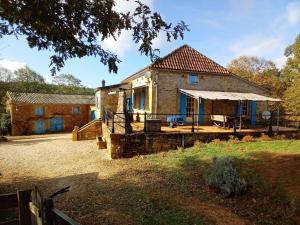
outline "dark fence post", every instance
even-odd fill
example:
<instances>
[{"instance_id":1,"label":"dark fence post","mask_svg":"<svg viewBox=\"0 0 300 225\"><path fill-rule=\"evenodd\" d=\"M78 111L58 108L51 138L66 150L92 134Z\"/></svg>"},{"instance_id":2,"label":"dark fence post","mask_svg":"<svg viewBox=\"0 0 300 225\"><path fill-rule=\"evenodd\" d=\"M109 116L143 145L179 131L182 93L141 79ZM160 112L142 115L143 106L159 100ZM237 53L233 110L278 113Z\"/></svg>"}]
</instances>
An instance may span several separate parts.
<instances>
[{"instance_id":1,"label":"dark fence post","mask_svg":"<svg viewBox=\"0 0 300 225\"><path fill-rule=\"evenodd\" d=\"M115 115L115 112L113 112L112 117L112 133L116 132L115 131L115 129L114 125L115 121L114 122L115 118L114 119Z\"/></svg>"},{"instance_id":2,"label":"dark fence post","mask_svg":"<svg viewBox=\"0 0 300 225\"><path fill-rule=\"evenodd\" d=\"M235 135L237 132L236 125L237 119L236 121L236 117L235 115L233 122L233 131Z\"/></svg>"},{"instance_id":3,"label":"dark fence post","mask_svg":"<svg viewBox=\"0 0 300 225\"><path fill-rule=\"evenodd\" d=\"M194 118L195 114L193 112L192 117L192 133L196 132L195 131L194 126Z\"/></svg>"},{"instance_id":4,"label":"dark fence post","mask_svg":"<svg viewBox=\"0 0 300 225\"><path fill-rule=\"evenodd\" d=\"M31 190L22 191L18 190L17 193L18 202L19 220L19 224L22 225L27 225L31 224L31 213L29 208L29 204L31 195Z\"/></svg>"},{"instance_id":5,"label":"dark fence post","mask_svg":"<svg viewBox=\"0 0 300 225\"><path fill-rule=\"evenodd\" d=\"M273 136L272 123L272 112L271 115L269 123L268 136Z\"/></svg>"},{"instance_id":6,"label":"dark fence post","mask_svg":"<svg viewBox=\"0 0 300 225\"><path fill-rule=\"evenodd\" d=\"M145 111L144 116L144 132L146 132L146 124L147 116L146 118L147 114Z\"/></svg>"}]
</instances>

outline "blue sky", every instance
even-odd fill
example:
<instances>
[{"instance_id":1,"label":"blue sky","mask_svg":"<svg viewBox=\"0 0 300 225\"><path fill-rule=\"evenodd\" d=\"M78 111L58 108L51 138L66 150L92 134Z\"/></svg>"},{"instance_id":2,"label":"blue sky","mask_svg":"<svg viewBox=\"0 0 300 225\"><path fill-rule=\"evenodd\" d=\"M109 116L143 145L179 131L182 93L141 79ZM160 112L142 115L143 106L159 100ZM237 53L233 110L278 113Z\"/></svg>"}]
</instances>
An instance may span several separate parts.
<instances>
[{"instance_id":1,"label":"blue sky","mask_svg":"<svg viewBox=\"0 0 300 225\"><path fill-rule=\"evenodd\" d=\"M167 21L174 22L183 20L190 25L190 32L186 33L185 39L167 43L162 33L155 42L155 47L161 48L161 56L186 43L225 67L231 60L241 55L254 55L273 60L280 68L286 60L283 54L284 48L293 42L295 38L300 32L300 0L295 1L281 0L187 0L143 0L154 9L159 12ZM120 65L118 74L109 74L107 67L101 64L98 58L71 59L67 61L61 73L70 73L81 79L84 84L90 87L96 87L101 85L101 80L105 79L108 84L118 83L123 79L150 63L150 59L141 55L137 50L137 46L131 41L130 32L122 34L117 42L110 39L104 41L103 46L112 50L118 54L122 61ZM22 66L27 65L46 77L50 82L51 78L49 66L51 51L40 51L28 47L25 39L20 36L18 40L14 37L6 37L0 40L0 65L13 70ZM123 0L117 0L117 10L124 11L132 10L134 5Z\"/></svg>"}]
</instances>

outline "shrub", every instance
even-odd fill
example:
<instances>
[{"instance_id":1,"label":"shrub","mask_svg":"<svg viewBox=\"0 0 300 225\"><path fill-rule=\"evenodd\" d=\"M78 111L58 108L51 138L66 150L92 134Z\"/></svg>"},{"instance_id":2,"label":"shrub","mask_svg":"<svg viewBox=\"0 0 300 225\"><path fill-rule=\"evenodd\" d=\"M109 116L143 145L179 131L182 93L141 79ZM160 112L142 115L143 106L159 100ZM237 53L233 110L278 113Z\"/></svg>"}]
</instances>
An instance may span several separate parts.
<instances>
[{"instance_id":1,"label":"shrub","mask_svg":"<svg viewBox=\"0 0 300 225\"><path fill-rule=\"evenodd\" d=\"M212 142L212 144L219 145L217 144L221 144L221 140L219 139L213 139Z\"/></svg>"},{"instance_id":2,"label":"shrub","mask_svg":"<svg viewBox=\"0 0 300 225\"><path fill-rule=\"evenodd\" d=\"M204 145L204 143L199 140L196 140L194 143L194 147L198 148L202 148Z\"/></svg>"},{"instance_id":3,"label":"shrub","mask_svg":"<svg viewBox=\"0 0 300 225\"><path fill-rule=\"evenodd\" d=\"M239 143L239 141L238 137L233 136L235 135L230 135L229 138L228 142L231 144L235 144Z\"/></svg>"},{"instance_id":4,"label":"shrub","mask_svg":"<svg viewBox=\"0 0 300 225\"><path fill-rule=\"evenodd\" d=\"M273 139L267 135L263 133L259 138L259 140L264 141L269 141Z\"/></svg>"},{"instance_id":5,"label":"shrub","mask_svg":"<svg viewBox=\"0 0 300 225\"><path fill-rule=\"evenodd\" d=\"M206 184L210 187L214 188L218 190L227 197L235 195L239 195L245 192L247 188L247 184L245 180L239 176L239 175L235 168L233 167L231 159L227 158L219 158L215 157L217 158L213 158L213 162L209 167L206 172L204 176Z\"/></svg>"},{"instance_id":6,"label":"shrub","mask_svg":"<svg viewBox=\"0 0 300 225\"><path fill-rule=\"evenodd\" d=\"M251 142L255 141L254 137L250 135L247 135L243 137L241 141L244 142Z\"/></svg>"}]
</instances>

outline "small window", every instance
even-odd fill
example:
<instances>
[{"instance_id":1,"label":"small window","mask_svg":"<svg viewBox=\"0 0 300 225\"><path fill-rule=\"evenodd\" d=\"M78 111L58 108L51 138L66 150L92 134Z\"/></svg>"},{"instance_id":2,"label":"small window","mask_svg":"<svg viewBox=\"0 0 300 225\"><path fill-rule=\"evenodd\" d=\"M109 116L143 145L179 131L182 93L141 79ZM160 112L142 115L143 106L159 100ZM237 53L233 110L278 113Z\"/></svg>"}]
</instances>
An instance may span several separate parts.
<instances>
[{"instance_id":1,"label":"small window","mask_svg":"<svg viewBox=\"0 0 300 225\"><path fill-rule=\"evenodd\" d=\"M73 115L79 115L80 113L80 107L78 106L73 106L73 110L71 111L73 111Z\"/></svg>"},{"instance_id":2,"label":"small window","mask_svg":"<svg viewBox=\"0 0 300 225\"><path fill-rule=\"evenodd\" d=\"M243 101L241 105L241 109L242 115L248 115L249 108L248 103L247 101Z\"/></svg>"},{"instance_id":3,"label":"small window","mask_svg":"<svg viewBox=\"0 0 300 225\"><path fill-rule=\"evenodd\" d=\"M196 74L189 74L189 84L193 84L191 85L195 84L198 84L198 75Z\"/></svg>"},{"instance_id":4,"label":"small window","mask_svg":"<svg viewBox=\"0 0 300 225\"><path fill-rule=\"evenodd\" d=\"M44 108L41 106L37 106L39 107L36 107L35 111L35 115L40 116L44 115Z\"/></svg>"},{"instance_id":5,"label":"small window","mask_svg":"<svg viewBox=\"0 0 300 225\"><path fill-rule=\"evenodd\" d=\"M187 116L191 116L194 112L194 98L187 96L187 111L186 109Z\"/></svg>"}]
</instances>

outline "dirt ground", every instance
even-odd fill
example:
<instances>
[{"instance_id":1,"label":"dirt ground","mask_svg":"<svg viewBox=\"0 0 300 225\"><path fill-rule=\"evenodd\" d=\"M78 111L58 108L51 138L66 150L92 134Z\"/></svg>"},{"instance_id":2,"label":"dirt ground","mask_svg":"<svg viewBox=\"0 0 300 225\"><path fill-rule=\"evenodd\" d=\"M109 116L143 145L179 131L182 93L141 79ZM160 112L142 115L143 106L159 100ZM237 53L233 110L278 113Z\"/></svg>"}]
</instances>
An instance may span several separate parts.
<instances>
[{"instance_id":1,"label":"dirt ground","mask_svg":"<svg viewBox=\"0 0 300 225\"><path fill-rule=\"evenodd\" d=\"M164 212L172 211L176 215L182 215L178 211L174 212L169 208L175 205L181 210L187 210L195 216L204 217L205 224L232 225L248 225L257 223L251 221L250 216L242 216L231 206L240 204L243 209L243 202L239 203L239 199L233 200L224 200L204 186L202 179L202 174L192 173L184 170L172 171L160 171L164 168L158 169L151 163L143 157L137 157L129 159L109 160L105 150L97 150L95 140L89 141L71 142L71 134L52 134L10 138L10 142L0 143L0 194L15 191L19 189L27 189L37 185L46 197L65 186L71 186L70 192L57 197L55 201L55 206L83 224L166 224L143 220L147 218L162 217L159 221L165 221ZM192 177L186 185L179 180L172 181L173 174L187 173ZM192 224L186 221L178 222L173 224ZM252 198L242 200L249 202L253 205Z\"/></svg>"}]
</instances>

